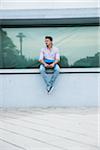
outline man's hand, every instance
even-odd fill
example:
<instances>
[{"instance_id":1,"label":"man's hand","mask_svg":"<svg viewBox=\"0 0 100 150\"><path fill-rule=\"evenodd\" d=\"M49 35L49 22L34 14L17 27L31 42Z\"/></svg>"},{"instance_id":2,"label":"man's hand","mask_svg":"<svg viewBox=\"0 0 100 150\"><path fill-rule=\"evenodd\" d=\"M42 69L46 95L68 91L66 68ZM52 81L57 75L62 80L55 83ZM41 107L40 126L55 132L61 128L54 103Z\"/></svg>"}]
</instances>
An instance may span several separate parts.
<instances>
[{"instance_id":1,"label":"man's hand","mask_svg":"<svg viewBox=\"0 0 100 150\"><path fill-rule=\"evenodd\" d=\"M45 60L39 60L39 62L43 64L46 68L49 68L49 65L48 64L43 61Z\"/></svg>"},{"instance_id":2,"label":"man's hand","mask_svg":"<svg viewBox=\"0 0 100 150\"><path fill-rule=\"evenodd\" d=\"M55 64L53 63L48 66L51 68L53 68Z\"/></svg>"},{"instance_id":3,"label":"man's hand","mask_svg":"<svg viewBox=\"0 0 100 150\"><path fill-rule=\"evenodd\" d=\"M46 63L43 65L47 68L49 68L49 65Z\"/></svg>"}]
</instances>

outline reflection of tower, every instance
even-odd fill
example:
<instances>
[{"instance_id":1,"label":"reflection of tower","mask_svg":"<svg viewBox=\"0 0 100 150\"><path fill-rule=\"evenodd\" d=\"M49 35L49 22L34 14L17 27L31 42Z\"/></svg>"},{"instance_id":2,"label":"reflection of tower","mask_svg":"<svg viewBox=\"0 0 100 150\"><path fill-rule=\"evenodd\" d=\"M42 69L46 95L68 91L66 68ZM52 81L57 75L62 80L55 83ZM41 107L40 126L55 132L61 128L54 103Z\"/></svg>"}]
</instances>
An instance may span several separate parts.
<instances>
[{"instance_id":1,"label":"reflection of tower","mask_svg":"<svg viewBox=\"0 0 100 150\"><path fill-rule=\"evenodd\" d=\"M23 38L26 37L23 33L19 33L16 37L18 37L20 42L20 53L22 56L22 46Z\"/></svg>"}]
</instances>

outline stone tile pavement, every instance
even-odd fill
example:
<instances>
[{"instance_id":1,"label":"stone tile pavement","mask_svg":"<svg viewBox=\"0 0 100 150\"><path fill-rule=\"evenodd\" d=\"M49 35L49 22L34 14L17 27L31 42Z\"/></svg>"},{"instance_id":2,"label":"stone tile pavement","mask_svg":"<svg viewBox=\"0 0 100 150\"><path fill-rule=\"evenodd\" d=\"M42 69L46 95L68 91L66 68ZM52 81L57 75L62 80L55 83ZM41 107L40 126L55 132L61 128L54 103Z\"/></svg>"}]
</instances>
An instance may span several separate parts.
<instances>
[{"instance_id":1,"label":"stone tile pavement","mask_svg":"<svg viewBox=\"0 0 100 150\"><path fill-rule=\"evenodd\" d=\"M0 108L0 150L100 150L99 140L99 136L100 128L99 126L100 122L99 116L100 118L100 109L98 108L45 108L35 108L29 107L31 108Z\"/></svg>"}]
</instances>

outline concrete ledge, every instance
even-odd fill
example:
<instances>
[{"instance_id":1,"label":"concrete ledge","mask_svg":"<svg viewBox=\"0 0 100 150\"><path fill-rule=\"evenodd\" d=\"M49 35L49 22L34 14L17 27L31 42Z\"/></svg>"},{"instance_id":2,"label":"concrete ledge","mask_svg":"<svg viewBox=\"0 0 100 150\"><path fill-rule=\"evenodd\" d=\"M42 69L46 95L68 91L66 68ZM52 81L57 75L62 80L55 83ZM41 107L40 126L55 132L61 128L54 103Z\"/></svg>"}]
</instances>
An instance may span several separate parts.
<instances>
[{"instance_id":1,"label":"concrete ledge","mask_svg":"<svg viewBox=\"0 0 100 150\"><path fill-rule=\"evenodd\" d=\"M2 74L0 76L0 107L4 108L5 107L70 107L80 107L80 106L84 107L88 106L89 107L100 106L100 92L99 94L100 88L100 74L98 73L88 73L83 72L79 73L78 72L72 73L74 72L68 73L63 73L59 75L54 86L54 90L49 94L47 93L46 86L40 74L34 74L32 71L30 74L28 69L28 73L14 73L6 74L8 73Z\"/></svg>"},{"instance_id":2,"label":"concrete ledge","mask_svg":"<svg viewBox=\"0 0 100 150\"><path fill-rule=\"evenodd\" d=\"M63 73L61 74L66 73L100 73L100 68L61 68L60 71L60 73ZM0 69L0 74L40 74L39 69Z\"/></svg>"}]
</instances>

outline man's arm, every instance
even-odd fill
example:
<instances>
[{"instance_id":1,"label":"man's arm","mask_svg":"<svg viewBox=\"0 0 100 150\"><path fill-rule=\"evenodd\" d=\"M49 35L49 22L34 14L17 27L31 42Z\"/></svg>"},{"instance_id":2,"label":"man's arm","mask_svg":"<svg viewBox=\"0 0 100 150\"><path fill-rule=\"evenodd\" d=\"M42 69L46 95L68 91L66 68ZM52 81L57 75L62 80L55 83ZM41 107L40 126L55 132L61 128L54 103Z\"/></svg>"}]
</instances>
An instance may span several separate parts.
<instances>
[{"instance_id":1,"label":"man's arm","mask_svg":"<svg viewBox=\"0 0 100 150\"><path fill-rule=\"evenodd\" d=\"M47 65L44 60L44 57L43 48L40 53L39 62L41 63L46 67L48 67L48 63Z\"/></svg>"},{"instance_id":2,"label":"man's arm","mask_svg":"<svg viewBox=\"0 0 100 150\"><path fill-rule=\"evenodd\" d=\"M41 63L46 67L48 67L48 64L44 62L45 61L41 59L41 60L38 61Z\"/></svg>"}]
</instances>

